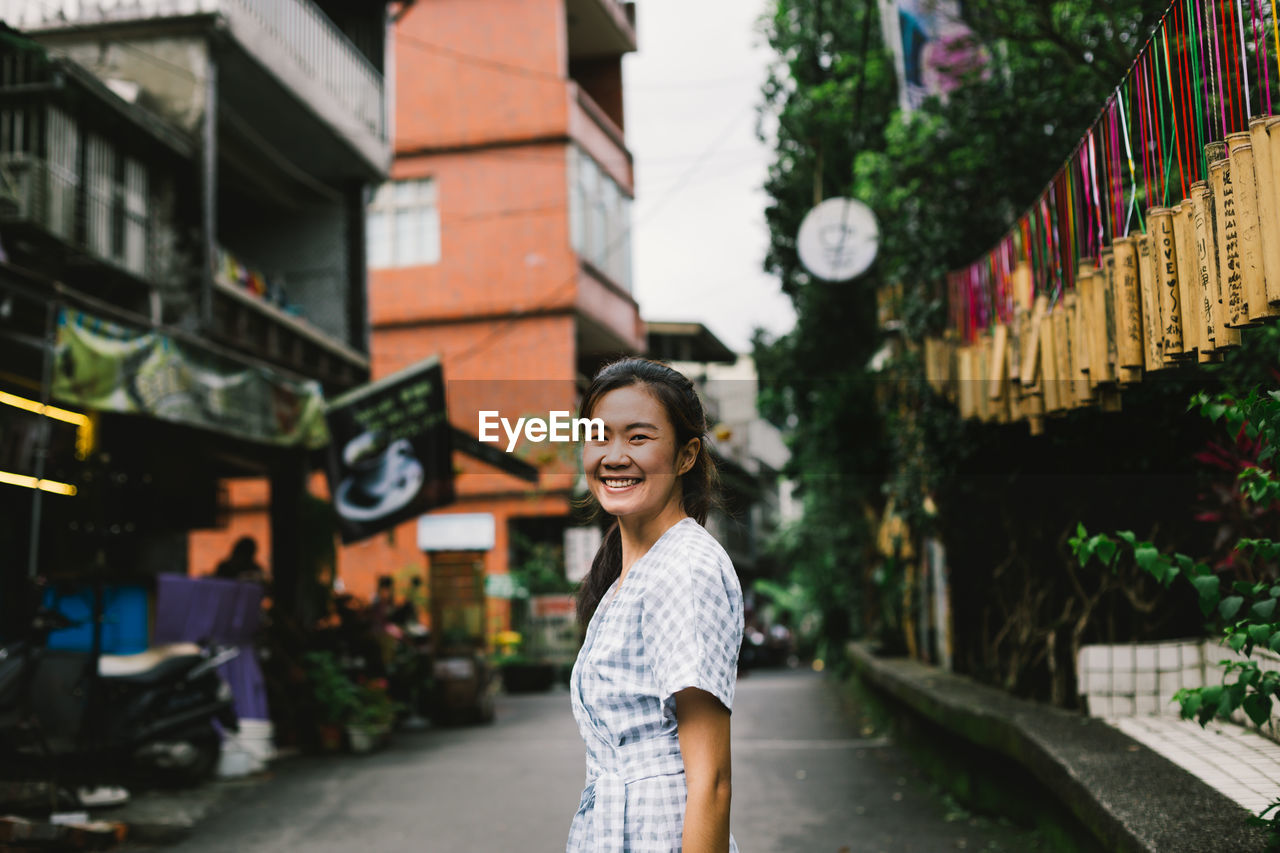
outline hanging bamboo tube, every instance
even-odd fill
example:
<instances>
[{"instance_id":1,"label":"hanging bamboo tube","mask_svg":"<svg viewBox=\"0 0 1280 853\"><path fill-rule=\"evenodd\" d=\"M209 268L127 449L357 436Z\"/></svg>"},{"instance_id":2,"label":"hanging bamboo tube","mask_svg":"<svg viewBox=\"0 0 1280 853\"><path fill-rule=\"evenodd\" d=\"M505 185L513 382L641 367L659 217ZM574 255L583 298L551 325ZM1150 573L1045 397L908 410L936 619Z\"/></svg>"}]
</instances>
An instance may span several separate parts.
<instances>
[{"instance_id":1,"label":"hanging bamboo tube","mask_svg":"<svg viewBox=\"0 0 1280 853\"><path fill-rule=\"evenodd\" d=\"M1224 158L1210 164L1210 179L1215 205L1215 227L1217 242L1219 265L1220 298L1225 312L1222 318L1223 325L1228 328L1237 329L1247 324L1245 297L1239 245L1236 198L1230 172L1230 159Z\"/></svg>"},{"instance_id":2,"label":"hanging bamboo tube","mask_svg":"<svg viewBox=\"0 0 1280 853\"><path fill-rule=\"evenodd\" d=\"M967 419L976 416L976 407L972 391L974 383L972 382L974 353L971 346L966 345L959 347L957 354L958 406L961 418Z\"/></svg>"},{"instance_id":3,"label":"hanging bamboo tube","mask_svg":"<svg viewBox=\"0 0 1280 853\"><path fill-rule=\"evenodd\" d=\"M1091 361L1089 316L1089 296L1080 289L1086 278L1091 282L1091 274L1082 278L1081 272L1090 269L1083 264L1078 268L1076 282L1076 292L1072 296L1074 311L1071 324L1072 328L1072 348L1075 362L1074 371L1074 378L1077 385L1077 398L1092 401L1094 385L1091 379L1090 365Z\"/></svg>"},{"instance_id":4,"label":"hanging bamboo tube","mask_svg":"<svg viewBox=\"0 0 1280 853\"><path fill-rule=\"evenodd\" d=\"M1007 381L1005 386L1010 420L1014 421L1021 420L1025 415L1020 386L1021 338L1022 330L1025 325L1020 316L1027 312L1017 308L1012 322L1007 326L1008 334L1008 342L1005 348L1006 372Z\"/></svg>"},{"instance_id":5,"label":"hanging bamboo tube","mask_svg":"<svg viewBox=\"0 0 1280 853\"><path fill-rule=\"evenodd\" d=\"M1111 376L1117 380L1122 378L1116 367L1118 352L1116 336L1115 295L1115 267L1113 250L1109 247L1100 252L1098 273L1099 289L1098 297L1101 303L1102 328L1104 347L1104 357L1107 363L1107 369Z\"/></svg>"},{"instance_id":6,"label":"hanging bamboo tube","mask_svg":"<svg viewBox=\"0 0 1280 853\"><path fill-rule=\"evenodd\" d=\"M1160 351L1163 363L1169 364L1182 354L1183 350L1178 261L1173 221L1173 212L1170 208L1155 207L1148 210L1148 220L1154 240L1155 265L1157 286L1160 338Z\"/></svg>"},{"instance_id":7,"label":"hanging bamboo tube","mask_svg":"<svg viewBox=\"0 0 1280 853\"><path fill-rule=\"evenodd\" d=\"M1267 151L1266 159L1269 163L1270 189L1268 196L1272 205L1273 217L1269 227L1264 223L1265 230L1263 236L1264 246L1275 249L1277 259L1280 259L1280 117L1270 116L1263 120L1258 120L1265 128L1264 141L1255 135L1255 147L1265 147ZM1280 270L1274 280L1269 275L1266 282L1268 303L1280 303ZM1264 181L1259 179L1259 194L1264 192Z\"/></svg>"},{"instance_id":8,"label":"hanging bamboo tube","mask_svg":"<svg viewBox=\"0 0 1280 853\"><path fill-rule=\"evenodd\" d=\"M1048 297L1042 294L1035 298L1034 305L1029 315L1024 313L1027 323L1027 328L1020 336L1023 343L1022 362L1020 368L1020 380L1025 388L1034 388L1041 385L1042 373L1040 364L1042 320L1048 308Z\"/></svg>"},{"instance_id":9,"label":"hanging bamboo tube","mask_svg":"<svg viewBox=\"0 0 1280 853\"><path fill-rule=\"evenodd\" d=\"M987 368L989 338L983 333L974 344L973 372L971 377L972 394L978 420L985 422L990 419L990 405L985 390L985 380Z\"/></svg>"},{"instance_id":10,"label":"hanging bamboo tube","mask_svg":"<svg viewBox=\"0 0 1280 853\"><path fill-rule=\"evenodd\" d=\"M1021 395L1021 407L1030 421L1032 434L1039 434L1043 427L1043 417L1045 413L1044 385L1040 367L1040 332L1043 316L1048 304L1047 296L1036 296L1032 310L1019 312L1020 329L1019 334L1020 353L1019 380Z\"/></svg>"},{"instance_id":11,"label":"hanging bamboo tube","mask_svg":"<svg viewBox=\"0 0 1280 853\"><path fill-rule=\"evenodd\" d=\"M1229 166L1228 176L1232 186L1236 212L1238 249L1240 258L1242 288L1241 325L1254 325L1270 316L1270 307L1266 304L1265 273L1265 261L1259 224L1259 205L1254 156L1249 133L1242 132L1229 134Z\"/></svg>"},{"instance_id":12,"label":"hanging bamboo tube","mask_svg":"<svg viewBox=\"0 0 1280 853\"><path fill-rule=\"evenodd\" d=\"M1253 151L1259 230L1259 240L1262 248L1263 270L1263 301L1260 305L1250 304L1252 319L1261 320L1264 316L1274 316L1280 313L1280 306L1274 307L1270 305L1273 291L1280 299L1280 201L1276 195L1275 168L1272 149L1267 129L1269 117L1250 120L1249 134Z\"/></svg>"},{"instance_id":13,"label":"hanging bamboo tube","mask_svg":"<svg viewBox=\"0 0 1280 853\"><path fill-rule=\"evenodd\" d=\"M1015 305L1019 308L1026 311L1032 310L1034 299L1031 266L1024 261L1020 263L1011 271L1011 286L1015 301Z\"/></svg>"},{"instance_id":14,"label":"hanging bamboo tube","mask_svg":"<svg viewBox=\"0 0 1280 853\"><path fill-rule=\"evenodd\" d=\"M1217 271L1211 195L1207 181L1197 181L1191 187L1193 234L1196 249L1198 289L1196 312L1197 324L1193 331L1199 353L1202 358L1214 353L1217 346Z\"/></svg>"},{"instance_id":15,"label":"hanging bamboo tube","mask_svg":"<svg viewBox=\"0 0 1280 853\"><path fill-rule=\"evenodd\" d=\"M1009 342L1009 329L1004 323L996 323L992 329L992 352L989 366L987 394L991 400L1000 400L1004 395L1008 378L1008 361L1006 353Z\"/></svg>"},{"instance_id":16,"label":"hanging bamboo tube","mask_svg":"<svg viewBox=\"0 0 1280 853\"><path fill-rule=\"evenodd\" d=\"M1053 333L1054 353L1057 361L1056 370L1056 377L1058 385L1058 400L1062 408L1067 409L1075 408L1077 404L1074 393L1074 385L1071 368L1070 333L1067 323L1069 311L1065 303L1061 300L1052 313L1053 319Z\"/></svg>"},{"instance_id":17,"label":"hanging bamboo tube","mask_svg":"<svg viewBox=\"0 0 1280 853\"><path fill-rule=\"evenodd\" d=\"M1192 202L1184 199L1175 206L1173 219L1176 253L1179 269L1179 303L1182 309L1183 350L1188 359L1199 358L1200 326L1198 308L1202 309L1203 299L1200 287L1199 266L1195 241ZM1203 360L1209 360L1205 352Z\"/></svg>"},{"instance_id":18,"label":"hanging bamboo tube","mask_svg":"<svg viewBox=\"0 0 1280 853\"><path fill-rule=\"evenodd\" d=\"M1077 294L1077 320L1082 350L1077 362L1087 381L1091 397L1098 381L1097 375L1101 368L1095 368L1096 352L1096 343L1095 339L1096 325L1093 317L1094 295L1096 283L1096 271L1090 259L1083 258L1078 261L1075 286Z\"/></svg>"},{"instance_id":19,"label":"hanging bamboo tube","mask_svg":"<svg viewBox=\"0 0 1280 853\"><path fill-rule=\"evenodd\" d=\"M1115 267L1113 291L1113 310L1116 329L1117 358L1116 365L1125 381L1136 381L1140 379L1144 362L1142 350L1143 343L1141 303L1136 250L1133 239L1127 237L1116 239L1113 244L1113 255Z\"/></svg>"},{"instance_id":20,"label":"hanging bamboo tube","mask_svg":"<svg viewBox=\"0 0 1280 853\"><path fill-rule=\"evenodd\" d=\"M1147 372L1158 371L1164 367L1160 352L1159 303L1158 289L1159 285L1154 237L1152 233L1145 233L1137 236L1138 265L1143 318L1143 331L1144 343L1143 352L1144 368Z\"/></svg>"},{"instance_id":21,"label":"hanging bamboo tube","mask_svg":"<svg viewBox=\"0 0 1280 853\"><path fill-rule=\"evenodd\" d=\"M1088 398L1088 389L1087 380L1080 374L1080 351L1078 347L1080 332L1077 323L1078 305L1078 295L1073 291L1064 294L1061 311L1062 316L1061 323L1063 335L1061 348L1065 351L1065 364L1064 383L1066 395L1073 407L1083 404Z\"/></svg>"},{"instance_id":22,"label":"hanging bamboo tube","mask_svg":"<svg viewBox=\"0 0 1280 853\"><path fill-rule=\"evenodd\" d=\"M1058 363L1055 336L1054 310L1041 315L1039 340L1040 351L1041 382L1043 386L1045 413L1054 413L1062 410L1063 405L1060 400L1057 367Z\"/></svg>"},{"instance_id":23,"label":"hanging bamboo tube","mask_svg":"<svg viewBox=\"0 0 1280 853\"><path fill-rule=\"evenodd\" d=\"M1215 182L1215 163L1226 163L1226 146L1223 141L1208 143L1205 147L1206 157L1210 164L1210 196L1213 226L1211 235L1213 249L1209 254L1216 267L1216 273L1210 273L1214 285L1215 309L1214 319L1215 337L1215 352L1240 344L1240 330L1230 327L1226 322L1228 314L1227 255L1224 249L1225 206L1219 184L1225 181L1225 176L1220 174Z\"/></svg>"}]
</instances>

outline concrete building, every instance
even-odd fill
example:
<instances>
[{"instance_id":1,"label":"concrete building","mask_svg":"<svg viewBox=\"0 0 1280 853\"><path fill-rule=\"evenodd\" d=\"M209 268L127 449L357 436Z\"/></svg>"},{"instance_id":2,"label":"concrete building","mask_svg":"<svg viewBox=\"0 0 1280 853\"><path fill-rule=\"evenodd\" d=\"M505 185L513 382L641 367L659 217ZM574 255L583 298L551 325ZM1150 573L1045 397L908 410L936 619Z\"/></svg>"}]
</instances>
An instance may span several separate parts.
<instances>
[{"instance_id":1,"label":"concrete building","mask_svg":"<svg viewBox=\"0 0 1280 853\"><path fill-rule=\"evenodd\" d=\"M610 357L644 350L643 327L631 292L630 209L633 192L632 157L625 144L621 57L636 47L632 4L608 0L428 0L409 7L394 29L397 81L393 179L378 192L369 209L373 375L385 375L438 352L442 357L452 423L476 436L479 410L496 410L511 418L574 409L583 381ZM527 546L563 543L578 473L572 445L523 445L515 451L543 471L536 488L458 455L458 503L440 512L491 513L496 521L496 543L484 556L487 574L504 574ZM341 550L341 574L350 589L368 591L376 575L418 573L427 565L412 523L392 533ZM506 601L494 600L490 609L490 630L507 626Z\"/></svg>"},{"instance_id":2,"label":"concrete building","mask_svg":"<svg viewBox=\"0 0 1280 853\"><path fill-rule=\"evenodd\" d=\"M6 388L26 399L52 398L97 426L85 459L68 461L66 476L81 481L104 475L38 523L54 562L67 541L85 540L121 573L188 570L187 533L218 524L228 507L219 485L257 477L263 512L252 527L279 581L278 599L294 598L309 535L300 509L315 447L313 430L325 397L366 381L370 372L365 250L365 198L387 175L391 159L386 76L387 4L324 0L0 0L0 20L26 35L5 34L6 61L0 85L0 237L10 263L27 271L12 293L22 311L6 318ZM44 346L45 316L55 317L58 360ZM212 569L215 559L197 552L196 572Z\"/></svg>"},{"instance_id":3,"label":"concrete building","mask_svg":"<svg viewBox=\"0 0 1280 853\"><path fill-rule=\"evenodd\" d=\"M441 355L451 422L476 437L480 410L494 410L511 419L574 409L582 384L608 358L644 350L644 330L630 288L630 209L633 192L632 157L625 144L621 57L636 47L632 4L611 0L423 0L398 6L387 61L395 63L394 156L390 179L372 194L367 209L371 376L381 378L436 354ZM473 453L455 452L457 502L438 512L492 515L496 540L484 555L485 573L502 576L531 547L563 546L579 475L573 445L521 443L515 454L542 470L536 487L484 463ZM345 588L367 599L380 575L423 576L428 564L416 523L409 521L384 534L339 549L338 573ZM225 531L193 538L193 563L210 564L241 532L261 528L267 492L264 483L233 483L231 522ZM508 603L494 596L486 626L491 633L508 625ZM324 495L324 482L315 477L311 491Z\"/></svg>"}]
</instances>

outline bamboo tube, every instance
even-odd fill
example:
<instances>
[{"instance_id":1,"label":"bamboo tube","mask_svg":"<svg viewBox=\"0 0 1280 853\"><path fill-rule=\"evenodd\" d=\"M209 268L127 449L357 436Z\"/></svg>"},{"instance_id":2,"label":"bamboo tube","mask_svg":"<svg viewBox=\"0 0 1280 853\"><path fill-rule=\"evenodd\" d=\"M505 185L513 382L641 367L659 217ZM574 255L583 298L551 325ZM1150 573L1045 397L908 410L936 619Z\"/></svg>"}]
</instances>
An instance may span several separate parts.
<instances>
[{"instance_id":1,"label":"bamboo tube","mask_svg":"<svg viewBox=\"0 0 1280 853\"><path fill-rule=\"evenodd\" d=\"M1172 363L1183 351L1178 268L1172 209L1163 207L1155 207L1148 211L1148 221L1154 241L1153 249L1156 256L1156 272L1161 360L1167 364Z\"/></svg>"},{"instance_id":2,"label":"bamboo tube","mask_svg":"<svg viewBox=\"0 0 1280 853\"><path fill-rule=\"evenodd\" d=\"M1031 311L1034 300L1032 276L1030 266L1024 261L1015 266L1011 274L1011 285L1016 305L1023 310Z\"/></svg>"},{"instance_id":3,"label":"bamboo tube","mask_svg":"<svg viewBox=\"0 0 1280 853\"><path fill-rule=\"evenodd\" d=\"M1060 312L1059 329L1061 336L1059 340L1059 348L1063 352L1060 376L1064 386L1064 394L1070 408L1076 408L1086 404L1088 400L1087 380L1083 380L1079 373L1078 356L1075 347L1077 335L1075 324L1077 295L1072 291L1064 294Z\"/></svg>"},{"instance_id":4,"label":"bamboo tube","mask_svg":"<svg viewBox=\"0 0 1280 853\"><path fill-rule=\"evenodd\" d=\"M1041 425L1045 409L1042 382L1039 373L1039 323L1047 300L1043 297L1038 297L1033 311L1023 310L1019 312L1019 374L1020 408L1031 423L1032 434L1037 434L1037 424Z\"/></svg>"},{"instance_id":5,"label":"bamboo tube","mask_svg":"<svg viewBox=\"0 0 1280 853\"><path fill-rule=\"evenodd\" d=\"M1036 297L1029 319L1027 333L1021 336L1024 346L1020 374L1021 382L1026 386L1034 386L1038 384L1041 376L1040 363L1041 348L1040 343L1043 316L1048 309L1048 297L1042 294Z\"/></svg>"},{"instance_id":6,"label":"bamboo tube","mask_svg":"<svg viewBox=\"0 0 1280 853\"><path fill-rule=\"evenodd\" d=\"M1270 116L1261 122L1265 128L1265 145L1255 137L1255 145L1267 148L1267 159L1270 164L1270 187L1269 198L1274 212L1273 225L1276 230L1268 230L1263 233L1264 246L1275 246L1277 250L1277 257L1280 257L1280 117ZM1268 302L1280 302L1280 272L1273 281L1269 276L1266 283ZM1264 182L1259 181L1259 192L1264 192Z\"/></svg>"},{"instance_id":7,"label":"bamboo tube","mask_svg":"<svg viewBox=\"0 0 1280 853\"><path fill-rule=\"evenodd\" d=\"M1150 232L1139 235L1137 239L1139 279L1143 315L1144 357L1144 369L1148 372L1158 371L1164 367L1160 352L1159 299L1158 292L1159 286L1154 235ZM1147 228L1151 228L1150 221Z\"/></svg>"},{"instance_id":8,"label":"bamboo tube","mask_svg":"<svg viewBox=\"0 0 1280 853\"><path fill-rule=\"evenodd\" d=\"M1265 254L1261 241L1258 194L1254 156L1249 133L1230 134L1229 173L1237 215L1237 235L1241 269L1243 302L1241 319L1242 325L1254 325L1272 315L1266 299L1265 272Z\"/></svg>"},{"instance_id":9,"label":"bamboo tube","mask_svg":"<svg viewBox=\"0 0 1280 853\"><path fill-rule=\"evenodd\" d=\"M1260 305L1250 304L1253 319L1261 319L1263 310L1269 317L1280 313L1280 307L1271 307L1272 293L1277 295L1273 298L1280 299L1280 202L1276 195L1275 167L1272 161L1274 155L1267 130L1270 117L1260 117L1249 121L1249 132L1253 151L1258 208L1259 238L1263 255L1264 302Z\"/></svg>"},{"instance_id":10,"label":"bamboo tube","mask_svg":"<svg viewBox=\"0 0 1280 853\"><path fill-rule=\"evenodd\" d=\"M1104 357L1108 366L1108 370L1114 378L1119 378L1119 373L1116 369L1117 354L1115 304L1115 267L1113 250L1109 247L1102 250L1099 260L1100 286L1101 315L1103 319Z\"/></svg>"},{"instance_id":11,"label":"bamboo tube","mask_svg":"<svg viewBox=\"0 0 1280 853\"><path fill-rule=\"evenodd\" d=\"M1121 411L1121 407L1122 395L1120 389L1113 386L1112 387L1101 389L1099 403L1101 411L1113 413Z\"/></svg>"},{"instance_id":12,"label":"bamboo tube","mask_svg":"<svg viewBox=\"0 0 1280 853\"><path fill-rule=\"evenodd\" d=\"M1195 313L1197 324L1194 333L1200 358L1208 357L1216 348L1217 282L1217 268L1214 244L1211 195L1207 182L1198 180L1191 187L1193 235L1196 248L1198 288L1198 303Z\"/></svg>"},{"instance_id":13,"label":"bamboo tube","mask_svg":"<svg viewBox=\"0 0 1280 853\"><path fill-rule=\"evenodd\" d=\"M973 352L969 346L960 346L957 352L958 406L961 418L967 419L974 416L976 409L972 402L973 398L971 377L972 373Z\"/></svg>"},{"instance_id":14,"label":"bamboo tube","mask_svg":"<svg viewBox=\"0 0 1280 853\"><path fill-rule=\"evenodd\" d=\"M1214 317L1215 339L1215 352L1240 345L1240 330L1230 327L1226 322L1228 313L1227 274L1227 256L1223 248L1224 242L1225 219L1223 193L1218 186L1225 181L1225 175L1219 174L1215 181L1215 164L1225 163L1226 149L1224 142L1211 142L1206 145L1205 152L1210 165L1210 204L1213 227L1211 233L1213 250L1208 254L1216 270L1210 273L1214 288L1215 312Z\"/></svg>"},{"instance_id":15,"label":"bamboo tube","mask_svg":"<svg viewBox=\"0 0 1280 853\"><path fill-rule=\"evenodd\" d=\"M984 334L979 336L974 346L974 354L973 373L971 377L973 388L972 394L978 420L985 422L990 419L990 408L989 401L985 392L985 380L987 368L989 338Z\"/></svg>"},{"instance_id":16,"label":"bamboo tube","mask_svg":"<svg viewBox=\"0 0 1280 853\"><path fill-rule=\"evenodd\" d=\"M1107 347L1105 297L1105 271L1094 269L1089 276L1081 280L1081 298L1087 302L1085 306L1089 352L1090 382L1095 385L1114 381L1114 373L1108 357Z\"/></svg>"},{"instance_id":17,"label":"bamboo tube","mask_svg":"<svg viewBox=\"0 0 1280 853\"><path fill-rule=\"evenodd\" d=\"M1142 312L1136 250L1133 239L1126 237L1115 240L1113 244L1113 255L1116 267L1114 289L1114 307L1117 347L1117 368L1141 371L1144 365L1143 353Z\"/></svg>"},{"instance_id":18,"label":"bamboo tube","mask_svg":"<svg viewBox=\"0 0 1280 853\"><path fill-rule=\"evenodd\" d=\"M1019 383L1018 372L1020 368L1021 354L1020 336L1023 323L1018 315L1025 315L1025 310L1018 309L1013 321L1008 327L1008 344L1005 348L1007 382L1005 386L1010 421L1022 420L1025 415Z\"/></svg>"},{"instance_id":19,"label":"bamboo tube","mask_svg":"<svg viewBox=\"0 0 1280 853\"><path fill-rule=\"evenodd\" d=\"M1230 172L1230 159L1223 159L1210 164L1210 181L1215 201L1215 227L1218 247L1221 299L1225 312L1221 322L1228 328L1237 329L1247 324L1245 297L1239 245L1236 199Z\"/></svg>"},{"instance_id":20,"label":"bamboo tube","mask_svg":"<svg viewBox=\"0 0 1280 853\"><path fill-rule=\"evenodd\" d=\"M1054 312L1047 312L1041 316L1039 341L1040 349L1041 380L1043 387L1045 409L1046 413L1054 413L1062 410L1063 405L1060 400L1057 367L1058 363L1055 336Z\"/></svg>"},{"instance_id":21,"label":"bamboo tube","mask_svg":"<svg viewBox=\"0 0 1280 853\"><path fill-rule=\"evenodd\" d=\"M1196 358L1199 350L1200 324L1197 308L1203 306L1203 298L1200 293L1198 267L1192 215L1192 203L1185 199L1175 206L1173 220L1176 254L1179 266L1179 303L1182 309L1183 352L1189 358Z\"/></svg>"},{"instance_id":22,"label":"bamboo tube","mask_svg":"<svg viewBox=\"0 0 1280 853\"><path fill-rule=\"evenodd\" d=\"M1058 387L1057 393L1059 405L1064 409L1075 408L1074 385L1072 381L1070 358L1070 336L1066 321L1068 310L1062 301L1052 311L1053 327L1053 349L1056 362L1056 379Z\"/></svg>"},{"instance_id":23,"label":"bamboo tube","mask_svg":"<svg viewBox=\"0 0 1280 853\"><path fill-rule=\"evenodd\" d=\"M1006 352L1008 348L1009 332L1008 327L1002 323L995 323L992 329L992 342L988 376L988 394L991 400L998 400L1003 396L1008 375L1007 368L1007 357Z\"/></svg>"},{"instance_id":24,"label":"bamboo tube","mask_svg":"<svg viewBox=\"0 0 1280 853\"><path fill-rule=\"evenodd\" d=\"M1082 258L1078 261L1075 284L1077 299L1076 305L1077 315L1076 327L1079 333L1078 339L1080 350L1077 362L1078 366L1086 380L1091 394L1096 384L1092 363L1094 358L1093 325L1092 316L1093 294L1095 269L1091 259Z\"/></svg>"},{"instance_id":25,"label":"bamboo tube","mask_svg":"<svg viewBox=\"0 0 1280 853\"><path fill-rule=\"evenodd\" d=\"M1074 359L1074 378L1077 384L1077 396L1084 400L1092 400L1094 385L1091 379L1090 365L1091 359L1089 317L1089 304L1087 295L1079 290L1082 280L1077 273L1077 292L1073 294L1074 312L1072 318L1072 347Z\"/></svg>"}]
</instances>

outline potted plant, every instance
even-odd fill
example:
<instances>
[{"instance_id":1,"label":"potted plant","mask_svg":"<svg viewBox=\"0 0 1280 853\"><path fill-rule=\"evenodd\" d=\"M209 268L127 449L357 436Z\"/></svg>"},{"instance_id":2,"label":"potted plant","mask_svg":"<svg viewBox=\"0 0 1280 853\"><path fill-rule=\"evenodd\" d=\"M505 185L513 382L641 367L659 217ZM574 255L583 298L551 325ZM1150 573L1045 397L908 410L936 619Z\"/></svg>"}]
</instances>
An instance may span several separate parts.
<instances>
[{"instance_id":1,"label":"potted plant","mask_svg":"<svg viewBox=\"0 0 1280 853\"><path fill-rule=\"evenodd\" d=\"M353 752L362 753L371 751L386 742L400 708L399 704L393 701L388 693L386 680L378 679L358 687L357 704L346 723L348 741Z\"/></svg>"},{"instance_id":2,"label":"potted plant","mask_svg":"<svg viewBox=\"0 0 1280 853\"><path fill-rule=\"evenodd\" d=\"M325 751L335 751L341 748L343 727L354 717L361 705L360 688L343 673L334 655L329 652L309 652L304 657L307 676L316 710L317 733L321 749Z\"/></svg>"}]
</instances>

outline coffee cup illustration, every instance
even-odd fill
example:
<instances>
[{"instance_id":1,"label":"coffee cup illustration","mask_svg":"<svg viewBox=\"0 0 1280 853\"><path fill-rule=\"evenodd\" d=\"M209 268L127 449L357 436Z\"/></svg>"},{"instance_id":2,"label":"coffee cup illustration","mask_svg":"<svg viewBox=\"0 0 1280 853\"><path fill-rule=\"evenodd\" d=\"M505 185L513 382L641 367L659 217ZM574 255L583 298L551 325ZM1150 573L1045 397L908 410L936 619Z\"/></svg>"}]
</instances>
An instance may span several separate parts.
<instances>
[{"instance_id":1,"label":"coffee cup illustration","mask_svg":"<svg viewBox=\"0 0 1280 853\"><path fill-rule=\"evenodd\" d=\"M398 439L388 442L384 435L375 431L366 431L352 438L343 448L342 457L348 472L339 487L335 502L338 512L345 517L355 520L367 520L385 515L402 507L416 495L421 486L423 470L408 439Z\"/></svg>"}]
</instances>

